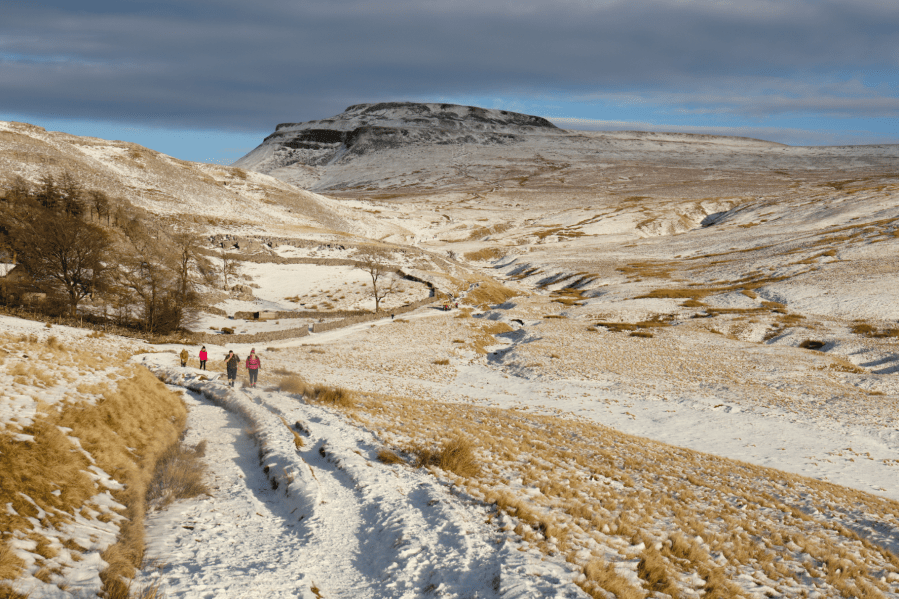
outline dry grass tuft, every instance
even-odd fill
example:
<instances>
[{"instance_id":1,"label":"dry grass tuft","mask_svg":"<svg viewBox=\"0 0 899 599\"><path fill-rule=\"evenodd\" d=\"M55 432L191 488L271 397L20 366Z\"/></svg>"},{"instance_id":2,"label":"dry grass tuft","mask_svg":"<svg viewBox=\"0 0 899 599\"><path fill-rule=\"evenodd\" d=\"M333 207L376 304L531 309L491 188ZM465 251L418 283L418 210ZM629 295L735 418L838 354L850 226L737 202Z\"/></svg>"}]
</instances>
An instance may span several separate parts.
<instances>
[{"instance_id":1,"label":"dry grass tuft","mask_svg":"<svg viewBox=\"0 0 899 599\"><path fill-rule=\"evenodd\" d=\"M481 471L475 457L472 444L465 437L460 436L446 441L436 450L426 447L414 447L411 452L416 456L415 467L424 467L435 466L445 471L465 477L474 477Z\"/></svg>"},{"instance_id":2,"label":"dry grass tuft","mask_svg":"<svg viewBox=\"0 0 899 599\"><path fill-rule=\"evenodd\" d=\"M340 387L316 386L311 393L307 392L306 398L313 401L343 408L349 408L355 405L354 395L347 389Z\"/></svg>"},{"instance_id":3,"label":"dry grass tuft","mask_svg":"<svg viewBox=\"0 0 899 599\"><path fill-rule=\"evenodd\" d=\"M899 337L899 329L895 328L885 329L880 329L864 322L855 324L851 327L851 331L855 334L862 335L874 338L894 338Z\"/></svg>"},{"instance_id":4,"label":"dry grass tuft","mask_svg":"<svg viewBox=\"0 0 899 599\"><path fill-rule=\"evenodd\" d=\"M829 367L829 369L834 371L858 374L867 374L868 371L854 364L847 359L837 356L830 356L833 362Z\"/></svg>"},{"instance_id":5,"label":"dry grass tuft","mask_svg":"<svg viewBox=\"0 0 899 599\"><path fill-rule=\"evenodd\" d=\"M294 394L302 396L312 392L312 387L301 377L297 375L289 374L281 379L279 383L279 388L282 392Z\"/></svg>"},{"instance_id":6,"label":"dry grass tuft","mask_svg":"<svg viewBox=\"0 0 899 599\"><path fill-rule=\"evenodd\" d=\"M800 343L798 347L805 349L816 350L823 348L826 344L825 342L817 340L812 340L806 339Z\"/></svg>"},{"instance_id":7,"label":"dry grass tuft","mask_svg":"<svg viewBox=\"0 0 899 599\"><path fill-rule=\"evenodd\" d=\"M606 599L609 593L614 594L617 599L642 599L646 596L643 591L633 586L628 579L618 574L612 565L600 559L593 559L584 566L585 582L578 585L594 599Z\"/></svg>"},{"instance_id":8,"label":"dry grass tuft","mask_svg":"<svg viewBox=\"0 0 899 599\"><path fill-rule=\"evenodd\" d=\"M173 501L190 498L209 493L209 488L204 479L207 468L200 458L205 454L206 440L193 447L187 447L180 443L172 444L160 457L157 463L153 479L148 488L147 497L148 503L158 509L162 509Z\"/></svg>"},{"instance_id":9,"label":"dry grass tuft","mask_svg":"<svg viewBox=\"0 0 899 599\"><path fill-rule=\"evenodd\" d=\"M641 559L637 568L637 573L640 578L646 581L647 585L651 591L665 593L674 597L679 596L678 590L673 580L666 561L660 553L651 545L645 548L641 554Z\"/></svg>"},{"instance_id":10,"label":"dry grass tuft","mask_svg":"<svg viewBox=\"0 0 899 599\"><path fill-rule=\"evenodd\" d=\"M288 430L293 434L295 447L298 451L306 444L302 436L292 427L288 423L282 416L279 416L282 422ZM297 427L299 428L302 424L297 420Z\"/></svg>"},{"instance_id":11,"label":"dry grass tuft","mask_svg":"<svg viewBox=\"0 0 899 599\"><path fill-rule=\"evenodd\" d=\"M393 464L404 463L404 460L392 450L385 448L378 449L377 458L380 462L388 465Z\"/></svg>"},{"instance_id":12,"label":"dry grass tuft","mask_svg":"<svg viewBox=\"0 0 899 599\"><path fill-rule=\"evenodd\" d=\"M518 295L518 292L489 280L483 280L478 282L478 286L468 292L462 300L463 303L477 306L502 304L507 300Z\"/></svg>"},{"instance_id":13,"label":"dry grass tuft","mask_svg":"<svg viewBox=\"0 0 899 599\"><path fill-rule=\"evenodd\" d=\"M30 595L29 593L23 593L16 591L13 587L9 585L4 583L0 583L0 599L28 599Z\"/></svg>"},{"instance_id":14,"label":"dry grass tuft","mask_svg":"<svg viewBox=\"0 0 899 599\"><path fill-rule=\"evenodd\" d=\"M486 247L479 250L465 253L463 256L467 261L484 261L495 260L503 257L506 253L504 250L498 247Z\"/></svg>"},{"instance_id":15,"label":"dry grass tuft","mask_svg":"<svg viewBox=\"0 0 899 599\"><path fill-rule=\"evenodd\" d=\"M451 360L447 359L440 359L438 360L434 360L432 363L436 365L449 365Z\"/></svg>"},{"instance_id":16,"label":"dry grass tuft","mask_svg":"<svg viewBox=\"0 0 899 599\"><path fill-rule=\"evenodd\" d=\"M0 541L0 580L15 579L19 574L24 562L16 556L12 549L7 545L5 541Z\"/></svg>"}]
</instances>

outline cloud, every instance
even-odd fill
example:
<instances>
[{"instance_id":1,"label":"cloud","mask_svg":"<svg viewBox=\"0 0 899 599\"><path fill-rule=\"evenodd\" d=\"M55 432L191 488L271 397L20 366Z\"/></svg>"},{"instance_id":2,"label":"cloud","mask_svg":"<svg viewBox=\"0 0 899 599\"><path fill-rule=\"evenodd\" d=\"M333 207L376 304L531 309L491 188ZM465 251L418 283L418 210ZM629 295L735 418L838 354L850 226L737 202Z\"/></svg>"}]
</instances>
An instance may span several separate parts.
<instances>
[{"instance_id":1,"label":"cloud","mask_svg":"<svg viewBox=\"0 0 899 599\"><path fill-rule=\"evenodd\" d=\"M693 0L575 0L496 3L468 0L409 2L342 0L271 1L251 4L234 0L172 0L121 2L106 0L23 2L5 2L0 29L0 111L149 122L162 126L253 130L271 128L275 123L330 116L352 103L452 94L516 97L554 94L561 99L616 98L633 106L663 105L691 114L733 114L753 118L772 114L805 113L828 115L897 116L896 72L899 65L899 11L887 0L823 0L712 2Z\"/></svg>"}]
</instances>

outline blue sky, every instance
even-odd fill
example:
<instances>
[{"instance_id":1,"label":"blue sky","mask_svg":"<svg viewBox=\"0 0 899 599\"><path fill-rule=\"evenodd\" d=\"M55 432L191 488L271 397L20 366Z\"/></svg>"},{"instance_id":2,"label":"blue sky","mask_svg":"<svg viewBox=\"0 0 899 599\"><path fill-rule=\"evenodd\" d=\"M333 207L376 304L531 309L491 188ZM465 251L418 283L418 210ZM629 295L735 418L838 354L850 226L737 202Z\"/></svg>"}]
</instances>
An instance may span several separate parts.
<instances>
[{"instance_id":1,"label":"blue sky","mask_svg":"<svg viewBox=\"0 0 899 599\"><path fill-rule=\"evenodd\" d=\"M69 133L132 141L186 160L230 163L257 145L277 124L329 117L356 103L398 100L453 102L544 115L563 127L596 130L656 130L749 136L796 145L899 143L899 5L893 0L702 0L519 0L515 3L453 0L415 2L343 0L267 0L251 4L235 0L140 0L6 1L0 11L0 120L18 120Z\"/></svg>"}]
</instances>

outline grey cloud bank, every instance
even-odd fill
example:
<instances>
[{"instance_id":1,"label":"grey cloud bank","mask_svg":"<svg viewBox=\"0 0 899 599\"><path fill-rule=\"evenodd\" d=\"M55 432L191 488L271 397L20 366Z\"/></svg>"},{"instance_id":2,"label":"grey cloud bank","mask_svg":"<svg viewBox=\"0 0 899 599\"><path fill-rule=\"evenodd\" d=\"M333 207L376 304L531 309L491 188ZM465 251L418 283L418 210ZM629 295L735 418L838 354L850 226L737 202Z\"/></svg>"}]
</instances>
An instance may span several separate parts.
<instances>
[{"instance_id":1,"label":"grey cloud bank","mask_svg":"<svg viewBox=\"0 0 899 599\"><path fill-rule=\"evenodd\" d=\"M647 104L676 103L683 112L730 114L752 119L777 114L898 117L899 13L894 3L867 0L852 2L823 1L712 3L688 1L482 3L478 2L269 2L257 4L192 0L183 2L82 2L5 3L0 21L0 112L114 120L170 127L265 130L277 123L327 117L354 103L454 95L551 96L561 100L590 97L609 102L628 94Z\"/></svg>"}]
</instances>

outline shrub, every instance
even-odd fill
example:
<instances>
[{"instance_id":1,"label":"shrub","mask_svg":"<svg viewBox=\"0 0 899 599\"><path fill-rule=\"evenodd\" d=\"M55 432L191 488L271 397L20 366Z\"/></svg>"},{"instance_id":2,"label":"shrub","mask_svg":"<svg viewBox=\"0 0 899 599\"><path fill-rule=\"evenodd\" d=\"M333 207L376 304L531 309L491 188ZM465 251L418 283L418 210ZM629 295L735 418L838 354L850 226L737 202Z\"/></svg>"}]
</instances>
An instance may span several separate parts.
<instances>
[{"instance_id":1,"label":"shrub","mask_svg":"<svg viewBox=\"0 0 899 599\"><path fill-rule=\"evenodd\" d=\"M440 449L434 450L427 448L415 448L413 452L417 459L415 466L422 467L435 466L445 471L465 477L471 477L477 475L480 469L477 463L471 443L461 436L444 442Z\"/></svg>"},{"instance_id":2,"label":"shrub","mask_svg":"<svg viewBox=\"0 0 899 599\"><path fill-rule=\"evenodd\" d=\"M449 365L450 363L449 359L441 359L439 360L434 360L432 363L436 365Z\"/></svg>"},{"instance_id":3,"label":"shrub","mask_svg":"<svg viewBox=\"0 0 899 599\"><path fill-rule=\"evenodd\" d=\"M825 346L825 342L816 340L812 340L806 339L799 344L799 347L805 349L818 350Z\"/></svg>"},{"instance_id":4,"label":"shrub","mask_svg":"<svg viewBox=\"0 0 899 599\"><path fill-rule=\"evenodd\" d=\"M354 397L349 390L339 387L317 386L311 389L307 388L305 395L307 399L320 403L328 404L339 407L346 408L352 407L355 403Z\"/></svg>"},{"instance_id":5,"label":"shrub","mask_svg":"<svg viewBox=\"0 0 899 599\"><path fill-rule=\"evenodd\" d=\"M280 379L279 388L282 392L294 394L303 396L314 391L309 384L301 377L297 375L290 375Z\"/></svg>"},{"instance_id":6,"label":"shrub","mask_svg":"<svg viewBox=\"0 0 899 599\"><path fill-rule=\"evenodd\" d=\"M404 463L403 459L399 456L393 451L389 449L385 448L378 449L377 458L381 463L388 464Z\"/></svg>"},{"instance_id":7,"label":"shrub","mask_svg":"<svg viewBox=\"0 0 899 599\"><path fill-rule=\"evenodd\" d=\"M209 488L204 481L204 477L206 469L205 464L199 459L205 454L206 444L205 440L192 448L186 447L180 443L173 444L162 455L157 463L153 478L148 488L147 495L148 503L160 509L176 500L195 497L209 492Z\"/></svg>"}]
</instances>

